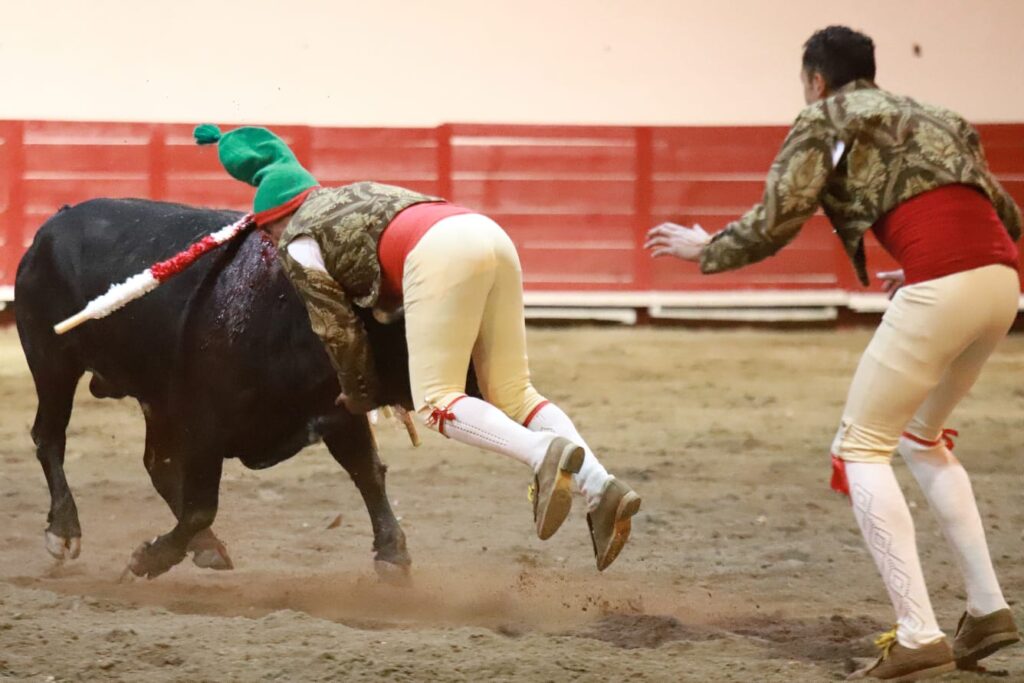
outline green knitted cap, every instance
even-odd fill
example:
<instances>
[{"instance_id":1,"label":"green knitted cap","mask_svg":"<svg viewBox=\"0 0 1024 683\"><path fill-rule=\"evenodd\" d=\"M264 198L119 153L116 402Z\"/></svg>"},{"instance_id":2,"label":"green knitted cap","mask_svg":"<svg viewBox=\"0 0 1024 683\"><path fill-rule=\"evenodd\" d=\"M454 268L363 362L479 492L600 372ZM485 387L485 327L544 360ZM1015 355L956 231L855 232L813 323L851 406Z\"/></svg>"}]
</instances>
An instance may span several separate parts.
<instances>
[{"instance_id":1,"label":"green knitted cap","mask_svg":"<svg viewBox=\"0 0 1024 683\"><path fill-rule=\"evenodd\" d=\"M198 145L218 144L218 155L223 166L231 176L257 188L253 205L254 212L258 213L284 204L302 192L319 184L315 178L299 162L292 151L282 139L266 128L260 127L241 127L222 134L217 126L210 124L201 124L194 129L194 138Z\"/></svg>"}]
</instances>

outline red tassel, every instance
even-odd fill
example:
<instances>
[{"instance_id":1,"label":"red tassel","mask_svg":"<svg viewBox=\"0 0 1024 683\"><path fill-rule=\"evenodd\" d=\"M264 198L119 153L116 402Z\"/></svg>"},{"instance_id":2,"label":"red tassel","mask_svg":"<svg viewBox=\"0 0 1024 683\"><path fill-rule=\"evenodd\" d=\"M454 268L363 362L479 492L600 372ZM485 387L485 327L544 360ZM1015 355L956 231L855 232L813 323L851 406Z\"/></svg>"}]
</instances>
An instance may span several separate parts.
<instances>
[{"instance_id":1,"label":"red tassel","mask_svg":"<svg viewBox=\"0 0 1024 683\"><path fill-rule=\"evenodd\" d=\"M831 457L832 469L832 475L830 485L833 490L849 497L850 493L849 484L845 468L845 462L832 453Z\"/></svg>"},{"instance_id":2,"label":"red tassel","mask_svg":"<svg viewBox=\"0 0 1024 683\"><path fill-rule=\"evenodd\" d=\"M434 408L427 420L427 425L431 427L436 427L440 434L445 435L444 426L447 421L455 421L455 414L445 408Z\"/></svg>"},{"instance_id":3,"label":"red tassel","mask_svg":"<svg viewBox=\"0 0 1024 683\"><path fill-rule=\"evenodd\" d=\"M450 407L467 396L463 395L455 399L446 408L434 408L427 420L427 425L431 427L436 426L440 434L447 436L444 431L444 426L446 422L453 422L457 419Z\"/></svg>"}]
</instances>

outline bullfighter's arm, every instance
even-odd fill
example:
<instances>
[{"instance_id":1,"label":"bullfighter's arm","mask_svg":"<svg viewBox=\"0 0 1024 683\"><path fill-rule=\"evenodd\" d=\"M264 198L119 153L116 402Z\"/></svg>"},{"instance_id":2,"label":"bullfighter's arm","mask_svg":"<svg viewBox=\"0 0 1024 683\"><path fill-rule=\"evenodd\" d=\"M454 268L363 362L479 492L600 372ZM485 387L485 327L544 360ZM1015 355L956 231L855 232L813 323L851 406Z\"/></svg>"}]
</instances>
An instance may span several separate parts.
<instances>
[{"instance_id":1,"label":"bullfighter's arm","mask_svg":"<svg viewBox=\"0 0 1024 683\"><path fill-rule=\"evenodd\" d=\"M337 373L342 392L350 398L362 403L376 406L379 393L379 386L367 334L362 322L355 314L344 290L326 271L316 267L305 267L283 250L281 256L285 271L306 306L313 331L318 335L327 349L329 358Z\"/></svg>"},{"instance_id":2,"label":"bullfighter's arm","mask_svg":"<svg viewBox=\"0 0 1024 683\"><path fill-rule=\"evenodd\" d=\"M797 118L768 174L762 202L715 234L700 254L701 272L712 273L734 269L762 260L774 254L790 242L817 209L820 195L833 168L834 135L824 124L824 116L819 108L808 108Z\"/></svg>"}]
</instances>

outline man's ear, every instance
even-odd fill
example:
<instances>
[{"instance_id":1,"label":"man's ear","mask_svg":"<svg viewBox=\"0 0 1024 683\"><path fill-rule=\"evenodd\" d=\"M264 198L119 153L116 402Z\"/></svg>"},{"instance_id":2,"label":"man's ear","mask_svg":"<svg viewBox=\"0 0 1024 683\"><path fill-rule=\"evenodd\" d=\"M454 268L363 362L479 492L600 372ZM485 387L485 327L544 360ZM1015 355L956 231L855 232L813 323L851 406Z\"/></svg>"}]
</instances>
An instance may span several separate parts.
<instances>
[{"instance_id":1,"label":"man's ear","mask_svg":"<svg viewBox=\"0 0 1024 683\"><path fill-rule=\"evenodd\" d=\"M824 78L820 72L814 71L811 75L812 86L819 99L822 99L828 96L828 87Z\"/></svg>"}]
</instances>

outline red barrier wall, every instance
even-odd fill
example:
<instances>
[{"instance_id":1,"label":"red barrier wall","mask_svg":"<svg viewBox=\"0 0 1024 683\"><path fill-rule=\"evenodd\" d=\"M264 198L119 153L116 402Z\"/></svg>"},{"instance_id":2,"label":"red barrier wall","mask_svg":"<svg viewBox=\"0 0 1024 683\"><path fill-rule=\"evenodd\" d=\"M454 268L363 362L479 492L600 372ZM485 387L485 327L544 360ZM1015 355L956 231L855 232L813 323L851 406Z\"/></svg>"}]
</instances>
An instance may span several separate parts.
<instances>
[{"instance_id":1,"label":"red barrier wall","mask_svg":"<svg viewBox=\"0 0 1024 683\"><path fill-rule=\"evenodd\" d=\"M793 244L772 259L741 271L703 278L694 267L668 261L651 261L640 247L645 230L663 220L700 223L710 231L719 229L760 199L763 178L785 134L785 127L625 127L482 125L455 124L431 128L344 128L276 127L308 168L327 186L368 178L441 195L492 216L506 228L520 249L528 291L623 292L717 290L860 290L855 277L826 219L813 218ZM17 263L38 227L60 206L99 196L134 196L219 207L248 208L253 189L228 177L219 165L214 147L196 148L187 124L0 121L0 286L12 285ZM1024 124L980 125L990 164L1019 203L1024 203ZM873 242L868 245L870 267L878 269L892 264Z\"/></svg>"}]
</instances>

